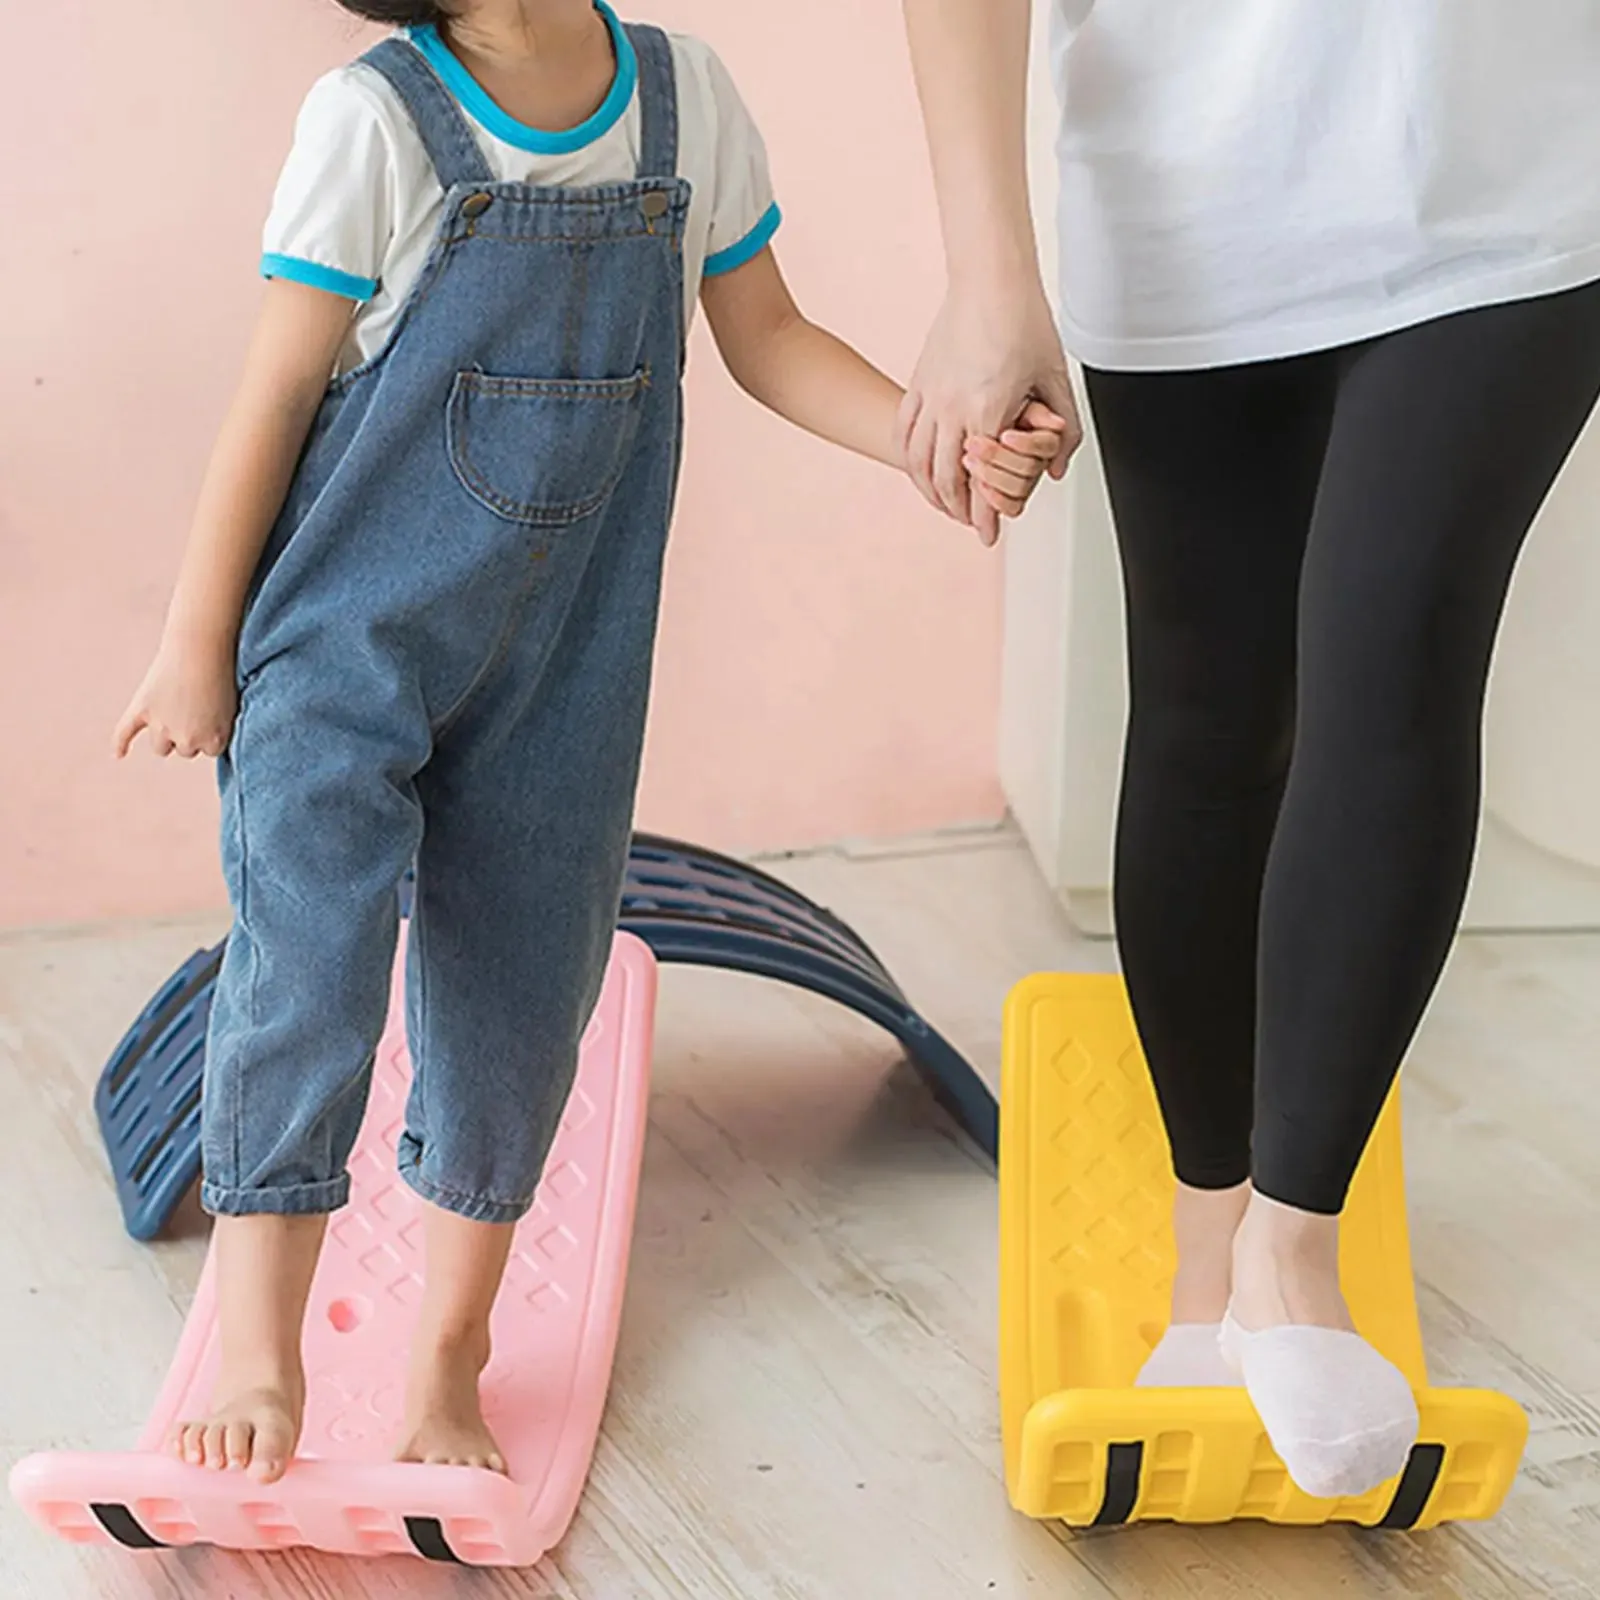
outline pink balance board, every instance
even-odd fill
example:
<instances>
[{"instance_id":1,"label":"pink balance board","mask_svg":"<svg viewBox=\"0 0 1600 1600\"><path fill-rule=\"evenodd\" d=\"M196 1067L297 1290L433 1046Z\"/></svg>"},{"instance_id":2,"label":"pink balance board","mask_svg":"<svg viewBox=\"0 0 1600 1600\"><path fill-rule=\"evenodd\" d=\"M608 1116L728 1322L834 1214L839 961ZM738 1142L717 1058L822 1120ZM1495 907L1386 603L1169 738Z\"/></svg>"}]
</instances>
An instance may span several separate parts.
<instances>
[{"instance_id":1,"label":"pink balance board","mask_svg":"<svg viewBox=\"0 0 1600 1600\"><path fill-rule=\"evenodd\" d=\"M579 1071L533 1210L521 1224L493 1320L494 1358L484 1377L485 1414L507 1458L509 1475L388 1460L399 1431L407 1346L421 1287L421 1204L398 1177L394 1157L410 1075L398 992L380 1051L368 1111L352 1160L352 1203L334 1218L313 1289L305 1334L309 1404L299 1454L282 1481L265 1487L244 1474L189 1467L160 1448L174 1420L204 1412L217 1356L213 1262L208 1259L170 1371L136 1451L120 1454L49 1453L20 1461L10 1479L13 1496L36 1520L71 1541L151 1549L205 1543L250 1551L304 1546L353 1555L417 1554L434 1560L486 1565L532 1565L561 1540L573 1517L595 1448L619 1328L646 1119L657 967L647 946L619 933L600 1004L584 1040Z\"/></svg>"}]
</instances>

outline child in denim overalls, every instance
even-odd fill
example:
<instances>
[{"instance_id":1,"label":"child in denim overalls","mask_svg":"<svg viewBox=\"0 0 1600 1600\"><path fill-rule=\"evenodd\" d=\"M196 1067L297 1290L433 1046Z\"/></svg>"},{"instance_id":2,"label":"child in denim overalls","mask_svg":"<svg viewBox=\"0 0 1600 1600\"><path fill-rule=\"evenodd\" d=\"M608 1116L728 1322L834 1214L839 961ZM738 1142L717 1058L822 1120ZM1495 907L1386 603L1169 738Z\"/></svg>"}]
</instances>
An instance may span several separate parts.
<instances>
[{"instance_id":1,"label":"child in denim overalls","mask_svg":"<svg viewBox=\"0 0 1600 1600\"><path fill-rule=\"evenodd\" d=\"M760 141L719 62L698 42L623 24L592 0L346 0L349 11L411 26L317 86L307 103L267 230L265 303L244 379L214 454L160 652L117 732L120 752L144 729L158 754L219 756L224 866L236 915L212 1008L204 1115L204 1204L216 1215L222 1364L212 1415L180 1426L171 1444L191 1462L277 1479L292 1458L304 1403L300 1329L327 1214L340 1206L388 997L400 877L418 869L407 985L415 1080L398 1162L426 1206L428 1281L415 1342L402 1459L504 1468L477 1403L490 1314L515 1223L531 1204L609 953L631 825L665 545L681 450L680 383L688 312L699 294L730 369L749 392L795 422L861 453L898 465L898 388L795 311L767 244L777 222ZM1061 424L1036 406L999 440L971 440L965 469L993 510L1014 515L1058 451Z\"/></svg>"}]
</instances>

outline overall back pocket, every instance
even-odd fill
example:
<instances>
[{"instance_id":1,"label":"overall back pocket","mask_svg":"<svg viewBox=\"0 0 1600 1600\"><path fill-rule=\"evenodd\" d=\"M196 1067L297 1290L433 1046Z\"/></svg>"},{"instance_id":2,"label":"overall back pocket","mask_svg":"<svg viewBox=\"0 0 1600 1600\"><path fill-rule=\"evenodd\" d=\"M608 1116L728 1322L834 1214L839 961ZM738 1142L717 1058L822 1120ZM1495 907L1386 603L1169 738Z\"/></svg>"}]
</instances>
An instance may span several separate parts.
<instances>
[{"instance_id":1,"label":"overall back pocket","mask_svg":"<svg viewBox=\"0 0 1600 1600\"><path fill-rule=\"evenodd\" d=\"M613 494L627 464L649 378L643 367L630 377L615 379L544 379L494 376L478 371L459 372L453 386L447 414L448 451L453 469L465 489L486 508L509 521L541 528L571 524L599 510Z\"/></svg>"}]
</instances>

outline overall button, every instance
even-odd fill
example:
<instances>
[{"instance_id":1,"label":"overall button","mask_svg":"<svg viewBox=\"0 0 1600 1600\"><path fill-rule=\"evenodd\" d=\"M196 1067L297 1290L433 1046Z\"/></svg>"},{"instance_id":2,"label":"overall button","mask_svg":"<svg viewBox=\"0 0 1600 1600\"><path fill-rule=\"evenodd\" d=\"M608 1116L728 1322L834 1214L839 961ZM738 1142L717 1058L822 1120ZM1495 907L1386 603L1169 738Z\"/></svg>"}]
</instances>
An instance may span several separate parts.
<instances>
[{"instance_id":1,"label":"overall button","mask_svg":"<svg viewBox=\"0 0 1600 1600\"><path fill-rule=\"evenodd\" d=\"M477 192L466 197L461 206L461 213L465 218L474 219L482 215L493 204L493 197L487 193Z\"/></svg>"},{"instance_id":2,"label":"overall button","mask_svg":"<svg viewBox=\"0 0 1600 1600\"><path fill-rule=\"evenodd\" d=\"M666 214L670 207L670 202L667 195L660 191L650 191L643 196L640 203L643 215L650 220L658 219Z\"/></svg>"}]
</instances>

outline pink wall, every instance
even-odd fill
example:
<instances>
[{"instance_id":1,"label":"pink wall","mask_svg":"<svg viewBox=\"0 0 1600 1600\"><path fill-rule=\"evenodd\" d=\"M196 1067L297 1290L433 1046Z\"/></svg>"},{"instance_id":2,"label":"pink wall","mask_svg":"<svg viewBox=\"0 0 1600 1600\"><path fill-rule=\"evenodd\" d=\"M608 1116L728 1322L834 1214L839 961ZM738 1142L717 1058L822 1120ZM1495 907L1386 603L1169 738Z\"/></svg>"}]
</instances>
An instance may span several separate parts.
<instances>
[{"instance_id":1,"label":"pink wall","mask_svg":"<svg viewBox=\"0 0 1600 1600\"><path fill-rule=\"evenodd\" d=\"M8 17L11 75L0 111L0 619L0 926L182 911L220 903L210 767L107 759L108 734L153 646L205 454L234 373L253 304L259 225L299 98L317 72L358 49L360 35L324 0L172 0L160 7L49 0ZM999 563L926 511L902 480L799 436L734 393L703 338L693 356L689 453L672 563L641 821L731 849L896 833L999 814L993 747L998 695ZM767 132L787 221L779 251L804 306L895 373L906 374L939 293L935 221L896 6L817 0L799 7L737 0L661 0L655 19L706 34L729 62Z\"/></svg>"}]
</instances>

